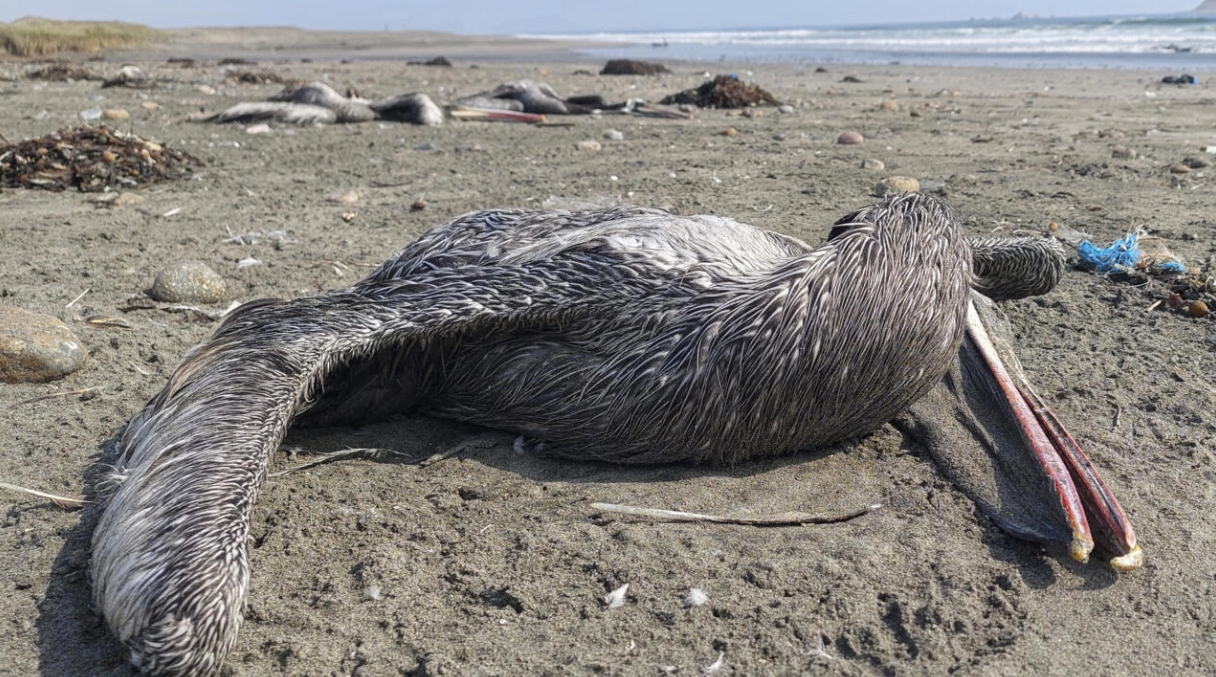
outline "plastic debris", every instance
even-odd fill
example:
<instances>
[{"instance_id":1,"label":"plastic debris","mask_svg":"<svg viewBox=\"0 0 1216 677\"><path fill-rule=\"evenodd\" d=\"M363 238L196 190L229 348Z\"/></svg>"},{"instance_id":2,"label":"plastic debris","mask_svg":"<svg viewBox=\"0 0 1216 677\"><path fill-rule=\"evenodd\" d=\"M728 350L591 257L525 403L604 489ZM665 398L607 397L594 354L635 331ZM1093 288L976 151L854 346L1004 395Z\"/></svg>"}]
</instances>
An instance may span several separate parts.
<instances>
[{"instance_id":1,"label":"plastic debris","mask_svg":"<svg viewBox=\"0 0 1216 677\"><path fill-rule=\"evenodd\" d=\"M1126 235L1107 247L1101 248L1087 240L1080 242L1077 246L1079 256L1083 262L1093 267L1100 273L1107 273L1123 269L1133 268L1140 258L1140 252L1137 246L1137 242L1140 236L1140 231Z\"/></svg>"}]
</instances>

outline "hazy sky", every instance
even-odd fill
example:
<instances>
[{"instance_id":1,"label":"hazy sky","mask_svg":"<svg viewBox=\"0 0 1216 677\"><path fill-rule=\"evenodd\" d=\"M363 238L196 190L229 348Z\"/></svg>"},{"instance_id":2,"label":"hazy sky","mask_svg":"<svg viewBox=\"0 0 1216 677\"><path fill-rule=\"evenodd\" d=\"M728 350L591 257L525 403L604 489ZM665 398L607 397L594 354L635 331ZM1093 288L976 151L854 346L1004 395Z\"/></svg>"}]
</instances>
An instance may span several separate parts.
<instances>
[{"instance_id":1,"label":"hazy sky","mask_svg":"<svg viewBox=\"0 0 1216 677\"><path fill-rule=\"evenodd\" d=\"M0 22L30 14L61 19L118 19L162 27L234 25L289 25L311 28L378 30L440 30L467 33L536 33L649 30L759 28L961 20L976 17L1007 17L1019 12L1049 16L1133 15L1192 10L1200 0L937 0L930 3L901 0L468 0L210 0L203 2L174 2L170 0L52 0L45 5L15 0L0 0Z\"/></svg>"}]
</instances>

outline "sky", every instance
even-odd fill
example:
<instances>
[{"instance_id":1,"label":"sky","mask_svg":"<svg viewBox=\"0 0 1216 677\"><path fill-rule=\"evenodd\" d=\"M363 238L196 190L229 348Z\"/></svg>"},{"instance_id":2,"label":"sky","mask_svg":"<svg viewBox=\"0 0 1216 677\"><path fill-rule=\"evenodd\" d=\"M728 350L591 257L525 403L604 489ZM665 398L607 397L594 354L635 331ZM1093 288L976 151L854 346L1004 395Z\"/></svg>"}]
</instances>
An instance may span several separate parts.
<instances>
[{"instance_id":1,"label":"sky","mask_svg":"<svg viewBox=\"0 0 1216 677\"><path fill-rule=\"evenodd\" d=\"M801 27L947 21L1011 16L1018 12L1048 16L1092 16L1154 14L1192 10L1200 0L936 0L930 3L901 0L589 0L231 0L208 0L204 2L174 2L170 0L52 0L45 5L24 0L0 0L0 21L9 21L29 14L58 19L130 21L160 27L263 25L287 25L313 29L372 30L433 30L479 34L561 33Z\"/></svg>"}]
</instances>

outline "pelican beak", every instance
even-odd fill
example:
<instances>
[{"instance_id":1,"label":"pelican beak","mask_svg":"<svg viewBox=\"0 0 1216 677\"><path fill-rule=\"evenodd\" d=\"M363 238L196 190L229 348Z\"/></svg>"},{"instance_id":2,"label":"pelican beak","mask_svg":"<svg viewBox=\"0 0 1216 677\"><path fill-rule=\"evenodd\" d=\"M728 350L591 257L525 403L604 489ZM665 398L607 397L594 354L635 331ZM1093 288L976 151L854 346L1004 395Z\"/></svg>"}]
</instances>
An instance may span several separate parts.
<instances>
[{"instance_id":1,"label":"pelican beak","mask_svg":"<svg viewBox=\"0 0 1216 677\"><path fill-rule=\"evenodd\" d=\"M1011 348L1001 336L989 332L988 326L996 326L995 311L987 300L969 303L966 332L962 353L972 350L980 356L991 395L1002 402L1006 415L1011 415L1022 438L1022 447L1028 449L1050 485L1048 494L1056 499L1071 535L1068 547L1071 557L1085 563L1095 549L1117 570L1127 571L1139 568L1143 562L1143 553L1137 543L1134 531L1122 508L1080 447L1031 386Z\"/></svg>"}]
</instances>

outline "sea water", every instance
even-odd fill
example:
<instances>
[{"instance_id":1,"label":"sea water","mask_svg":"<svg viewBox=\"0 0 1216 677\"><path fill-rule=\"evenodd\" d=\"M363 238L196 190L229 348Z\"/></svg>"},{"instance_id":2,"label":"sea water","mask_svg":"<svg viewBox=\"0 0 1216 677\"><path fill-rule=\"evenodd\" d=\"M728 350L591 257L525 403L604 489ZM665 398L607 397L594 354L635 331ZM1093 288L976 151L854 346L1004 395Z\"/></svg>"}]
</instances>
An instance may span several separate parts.
<instances>
[{"instance_id":1,"label":"sea water","mask_svg":"<svg viewBox=\"0 0 1216 677\"><path fill-rule=\"evenodd\" d=\"M1178 14L1172 15L1069 18L1018 17L1007 19L975 19L961 22L713 31L654 31L526 36L581 41L603 45L581 51L602 58L667 59L702 61L809 63L902 63L926 65L1121 68L1165 70L1171 72L1216 70L1216 15Z\"/></svg>"}]
</instances>

